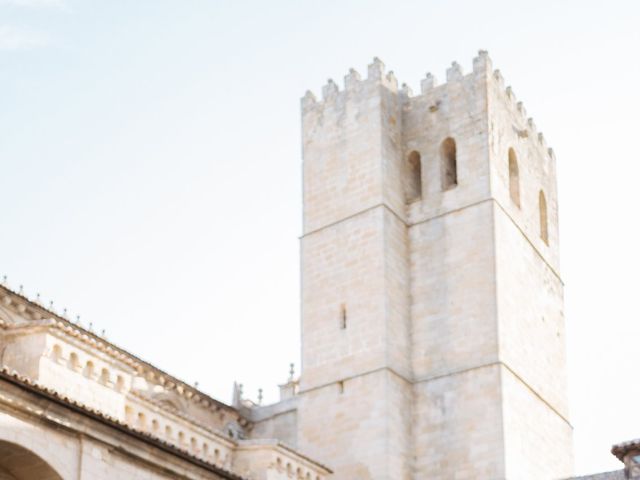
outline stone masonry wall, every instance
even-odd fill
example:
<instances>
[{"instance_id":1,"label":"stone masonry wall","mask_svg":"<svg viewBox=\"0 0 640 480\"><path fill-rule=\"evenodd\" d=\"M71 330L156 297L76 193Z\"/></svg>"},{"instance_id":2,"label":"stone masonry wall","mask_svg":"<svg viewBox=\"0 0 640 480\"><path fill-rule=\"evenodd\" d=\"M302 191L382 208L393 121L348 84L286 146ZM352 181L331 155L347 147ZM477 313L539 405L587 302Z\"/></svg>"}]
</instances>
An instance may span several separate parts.
<instances>
[{"instance_id":1,"label":"stone masonry wall","mask_svg":"<svg viewBox=\"0 0 640 480\"><path fill-rule=\"evenodd\" d=\"M410 430L411 384L406 380L410 375L409 271L407 233L404 218L403 168L401 152L401 102L394 77L385 73L381 61L373 60L365 80L352 70L345 79L345 89L341 92L332 81L323 90L323 103L318 102L309 94L303 100L304 204L304 232L302 240L302 343L303 371L301 376L297 439L299 448L334 467L336 479L410 478Z\"/></svg>"},{"instance_id":2,"label":"stone masonry wall","mask_svg":"<svg viewBox=\"0 0 640 480\"><path fill-rule=\"evenodd\" d=\"M447 82L439 87L431 74L422 82L420 96L403 86L399 91L394 76L382 74L378 60L371 65L366 81L352 71L346 78L343 92L332 81L324 88L322 103L307 94L303 100L304 207L305 217L302 245L302 318L303 364L297 433L301 446L336 468L336 478L420 478L554 479L571 474L571 428L567 419L565 346L561 282L558 271L558 224L555 159L509 88L505 90L500 73L494 71L486 52L480 52L467 76L455 62L447 72ZM457 182L447 184L445 141L454 142ZM547 201L548 243L542 239L538 198L541 189ZM518 181L514 183L509 167L509 148L518 161ZM348 329L336 328L343 302L348 308ZM518 183L519 202L512 200L513 184ZM526 411L536 412L536 423Z\"/></svg>"},{"instance_id":3,"label":"stone masonry wall","mask_svg":"<svg viewBox=\"0 0 640 480\"><path fill-rule=\"evenodd\" d=\"M558 211L555 158L532 119L527 118L524 106L516 100L512 90L504 87L501 75L496 71L489 82L490 146L494 212L500 359L505 366L502 371L507 476L520 479L561 478L571 477L573 458L571 444L572 427L569 422L567 390L566 345L563 304L563 285L559 271ZM517 162L519 202L510 195L509 149ZM544 191L547 205L548 243L541 238L539 191ZM539 456L549 460L541 463Z\"/></svg>"}]
</instances>

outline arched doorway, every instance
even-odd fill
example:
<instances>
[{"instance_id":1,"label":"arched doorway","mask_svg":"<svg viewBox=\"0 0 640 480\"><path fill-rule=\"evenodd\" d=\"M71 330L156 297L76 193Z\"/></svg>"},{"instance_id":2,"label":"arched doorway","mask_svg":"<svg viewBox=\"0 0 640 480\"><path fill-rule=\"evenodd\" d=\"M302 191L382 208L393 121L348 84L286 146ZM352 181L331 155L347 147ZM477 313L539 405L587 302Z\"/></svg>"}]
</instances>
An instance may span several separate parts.
<instances>
[{"instance_id":1,"label":"arched doorway","mask_svg":"<svg viewBox=\"0 0 640 480\"><path fill-rule=\"evenodd\" d=\"M38 456L29 450L16 444L4 441L0 441L0 480L63 480L61 476L57 474L53 468Z\"/></svg>"}]
</instances>

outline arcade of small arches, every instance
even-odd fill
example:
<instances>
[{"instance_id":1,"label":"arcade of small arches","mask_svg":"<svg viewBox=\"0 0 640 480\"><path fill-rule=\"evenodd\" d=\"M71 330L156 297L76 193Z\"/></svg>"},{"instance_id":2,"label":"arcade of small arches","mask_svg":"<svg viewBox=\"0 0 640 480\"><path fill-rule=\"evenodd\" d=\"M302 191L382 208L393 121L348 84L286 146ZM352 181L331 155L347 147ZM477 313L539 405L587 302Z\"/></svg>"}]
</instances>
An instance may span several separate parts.
<instances>
[{"instance_id":1,"label":"arcade of small arches","mask_svg":"<svg viewBox=\"0 0 640 480\"><path fill-rule=\"evenodd\" d=\"M102 368L99 375L96 374L96 368L93 360L88 360L83 364L80 360L79 355L75 352L70 352L65 365L73 371L82 373L87 378L99 381L102 385L113 387L118 391L123 391L125 387L125 378L121 375L117 375L114 383L109 368ZM52 357L55 362L59 364L65 364L62 347L56 343L52 349Z\"/></svg>"},{"instance_id":2,"label":"arcade of small arches","mask_svg":"<svg viewBox=\"0 0 640 480\"><path fill-rule=\"evenodd\" d=\"M448 137L440 145L440 165L441 185L443 191L451 189L458 185L457 166L457 151L455 139ZM407 168L409 175L409 180L407 190L407 202L411 203L422 198L422 161L420 153L414 150L410 152L407 158ZM509 148L508 153L509 192L511 200L517 208L521 208L519 167L516 153L513 148ZM549 245L547 203L544 191L540 188L538 196L539 234L545 244Z\"/></svg>"},{"instance_id":3,"label":"arcade of small arches","mask_svg":"<svg viewBox=\"0 0 640 480\"><path fill-rule=\"evenodd\" d=\"M147 420L147 415L143 412L135 413L134 409L130 406L125 406L125 416L128 424L135 426L138 430L147 432L170 443L174 443L194 455L200 457L217 465L223 465L229 462L228 453L224 454L219 448L213 448L204 440L199 440L194 436L189 436L182 430L178 430L176 435L174 435L174 429L171 425L167 424L162 428L159 420L154 417L149 424Z\"/></svg>"},{"instance_id":4,"label":"arcade of small arches","mask_svg":"<svg viewBox=\"0 0 640 480\"><path fill-rule=\"evenodd\" d=\"M212 448L206 440L197 438L174 426L167 423L161 429L160 420L155 417L148 422L146 413L142 411L136 412L131 405L127 405L124 412L126 423L141 431L149 433L160 439L184 449L190 453L216 465L221 466L229 463L229 453L222 451L218 448ZM51 350L51 357L58 364L64 365L73 371L80 373L85 377L96 381L105 386L114 388L119 392L123 392L125 388L125 378L121 375L116 375L114 383L112 371L105 367L100 369L99 375L93 360L80 361L80 356L74 351L69 352L66 359L62 347L58 344L54 344ZM236 432L229 432L232 439ZM4 479L0 475L0 480Z\"/></svg>"},{"instance_id":5,"label":"arcade of small arches","mask_svg":"<svg viewBox=\"0 0 640 480\"><path fill-rule=\"evenodd\" d=\"M305 473L301 467L296 468L294 473L294 467L290 462L284 463L279 456L276 460L276 467L277 471L281 473L286 472L288 477L295 478L301 480L321 480L319 476L313 477L310 471Z\"/></svg>"}]
</instances>

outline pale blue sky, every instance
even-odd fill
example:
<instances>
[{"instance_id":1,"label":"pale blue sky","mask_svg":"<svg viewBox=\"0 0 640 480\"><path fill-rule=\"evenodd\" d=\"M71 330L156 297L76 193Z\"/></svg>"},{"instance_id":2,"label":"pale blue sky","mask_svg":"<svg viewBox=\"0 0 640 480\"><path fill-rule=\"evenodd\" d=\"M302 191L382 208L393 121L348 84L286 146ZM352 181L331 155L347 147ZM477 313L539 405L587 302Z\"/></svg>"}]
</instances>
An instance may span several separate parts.
<instances>
[{"instance_id":1,"label":"pale blue sky","mask_svg":"<svg viewBox=\"0 0 640 480\"><path fill-rule=\"evenodd\" d=\"M37 294L106 331L111 340L226 401L234 378L244 382L251 397L263 386L270 401L276 397L275 384L286 379L289 361L299 362L299 295L298 236L301 230L299 100L307 88L318 92L329 76L340 82L351 66L364 73L373 56L379 56L397 76L416 90L428 70L443 80L446 67L455 59L468 71L477 49L486 48L558 156L563 274L566 285L572 419L575 426L576 471L586 473L620 466L608 451L610 444L640 436L637 409L640 387L635 366L640 335L637 304L640 236L637 209L640 199L637 139L640 77L640 3L631 1L319 1L0 0L0 270L14 287L23 284L28 295Z\"/></svg>"}]
</instances>

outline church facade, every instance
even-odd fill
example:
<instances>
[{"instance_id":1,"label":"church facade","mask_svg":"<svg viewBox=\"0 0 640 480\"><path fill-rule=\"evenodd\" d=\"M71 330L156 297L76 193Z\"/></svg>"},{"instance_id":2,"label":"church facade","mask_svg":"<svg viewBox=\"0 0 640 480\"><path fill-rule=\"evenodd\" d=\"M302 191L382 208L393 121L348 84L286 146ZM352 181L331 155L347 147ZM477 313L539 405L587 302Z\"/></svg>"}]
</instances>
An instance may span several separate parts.
<instances>
[{"instance_id":1,"label":"church facade","mask_svg":"<svg viewBox=\"0 0 640 480\"><path fill-rule=\"evenodd\" d=\"M363 480L474 479L547 480L572 478L572 429L568 415L563 286L559 271L558 214L555 156L484 51L479 52L468 75L454 62L440 86L429 73L415 95L375 58L364 79L352 69L342 89L330 80L318 100L309 92L302 98L304 213L301 255L302 299L302 373L281 386L281 401L271 405L255 405L236 390L233 405L226 405L135 356L6 285L0 287L0 479L244 479ZM616 452L632 475L636 445Z\"/></svg>"}]
</instances>

